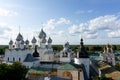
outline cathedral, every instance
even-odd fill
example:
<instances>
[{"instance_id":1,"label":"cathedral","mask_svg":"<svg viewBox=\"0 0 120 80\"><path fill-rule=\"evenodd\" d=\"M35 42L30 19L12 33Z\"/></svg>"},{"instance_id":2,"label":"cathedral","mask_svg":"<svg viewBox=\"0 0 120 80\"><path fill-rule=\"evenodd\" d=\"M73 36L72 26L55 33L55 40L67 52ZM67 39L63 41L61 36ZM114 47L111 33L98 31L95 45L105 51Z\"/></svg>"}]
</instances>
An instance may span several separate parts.
<instances>
[{"instance_id":1,"label":"cathedral","mask_svg":"<svg viewBox=\"0 0 120 80\"><path fill-rule=\"evenodd\" d=\"M48 40L46 40L46 34L43 30L42 28L38 36L39 38L39 40L37 41L35 37L33 37L32 42L31 40L32 46L31 48L29 44L30 42L31 41L27 40L26 41L23 39L23 35L22 37L21 33L18 34L16 38L16 41L14 42L11 40L10 39L9 46L9 50L8 48L5 52L4 62L8 63L19 62L23 63L26 67L30 68L31 67L36 67L40 65L40 62L53 62L54 60L54 54L53 50L51 46L52 42L52 40L49 36ZM38 42L39 44L40 45L35 44Z\"/></svg>"},{"instance_id":2,"label":"cathedral","mask_svg":"<svg viewBox=\"0 0 120 80\"><path fill-rule=\"evenodd\" d=\"M67 42L63 45L63 49L60 53L59 56L59 64L55 63L55 59L53 50L52 45L52 40L50 36L47 41L46 36L46 34L42 28L38 36L38 41L34 36L33 39L31 41L32 45L30 45L30 41L28 39L25 41L21 33L18 34L15 41L10 40L9 45L9 50L8 48L5 52L4 62L7 63L20 62L28 68L32 68L41 67L43 66L43 63L46 68L48 68L48 66L54 66L57 70L57 76L62 78L66 78L72 80L88 80L90 78L89 76L90 72L89 69L90 65L90 61L89 56L86 50L85 49L83 42L83 40L81 37L80 44L80 49L76 56L75 55L75 54L70 48L69 42ZM56 68L55 66L56 64Z\"/></svg>"}]
</instances>

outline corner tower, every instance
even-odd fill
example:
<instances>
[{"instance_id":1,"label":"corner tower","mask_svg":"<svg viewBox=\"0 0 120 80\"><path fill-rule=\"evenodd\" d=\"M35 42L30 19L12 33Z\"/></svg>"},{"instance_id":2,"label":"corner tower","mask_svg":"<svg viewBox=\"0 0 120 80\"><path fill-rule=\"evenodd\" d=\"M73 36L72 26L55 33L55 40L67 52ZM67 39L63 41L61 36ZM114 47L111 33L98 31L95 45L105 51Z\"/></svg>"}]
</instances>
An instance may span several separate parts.
<instances>
[{"instance_id":1,"label":"corner tower","mask_svg":"<svg viewBox=\"0 0 120 80\"><path fill-rule=\"evenodd\" d=\"M89 69L90 61L89 56L84 46L83 39L81 37L80 48L80 49L78 53L77 54L77 58L74 59L74 63L79 65L82 64L84 65L85 73L87 74L88 80L89 78Z\"/></svg>"}]
</instances>

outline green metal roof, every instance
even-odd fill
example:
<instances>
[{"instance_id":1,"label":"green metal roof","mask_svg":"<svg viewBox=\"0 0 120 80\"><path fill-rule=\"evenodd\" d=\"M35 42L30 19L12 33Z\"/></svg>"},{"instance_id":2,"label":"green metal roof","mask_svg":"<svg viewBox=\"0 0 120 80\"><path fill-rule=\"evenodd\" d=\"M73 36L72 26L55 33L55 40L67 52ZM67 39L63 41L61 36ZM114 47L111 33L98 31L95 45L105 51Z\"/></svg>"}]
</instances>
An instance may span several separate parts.
<instances>
[{"instance_id":1,"label":"green metal roof","mask_svg":"<svg viewBox=\"0 0 120 80\"><path fill-rule=\"evenodd\" d=\"M63 65L57 68L60 70L78 70L75 66L69 63Z\"/></svg>"}]
</instances>

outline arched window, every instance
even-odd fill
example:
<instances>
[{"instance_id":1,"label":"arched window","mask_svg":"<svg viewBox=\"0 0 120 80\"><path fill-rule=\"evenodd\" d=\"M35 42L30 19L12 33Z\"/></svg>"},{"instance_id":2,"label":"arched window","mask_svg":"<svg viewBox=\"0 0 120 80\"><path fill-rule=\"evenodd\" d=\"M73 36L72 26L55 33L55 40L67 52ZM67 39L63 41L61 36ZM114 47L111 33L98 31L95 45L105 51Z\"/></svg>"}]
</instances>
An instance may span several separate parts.
<instances>
[{"instance_id":1,"label":"arched window","mask_svg":"<svg viewBox=\"0 0 120 80\"><path fill-rule=\"evenodd\" d=\"M19 63L21 60L21 58L19 58Z\"/></svg>"},{"instance_id":2,"label":"arched window","mask_svg":"<svg viewBox=\"0 0 120 80\"><path fill-rule=\"evenodd\" d=\"M14 63L15 59L13 56L13 61Z\"/></svg>"},{"instance_id":3,"label":"arched window","mask_svg":"<svg viewBox=\"0 0 120 80\"><path fill-rule=\"evenodd\" d=\"M8 59L7 61L9 61L9 56Z\"/></svg>"},{"instance_id":4,"label":"arched window","mask_svg":"<svg viewBox=\"0 0 120 80\"><path fill-rule=\"evenodd\" d=\"M65 78L72 80L72 76L71 72L67 71L65 71L62 73L62 77Z\"/></svg>"}]
</instances>

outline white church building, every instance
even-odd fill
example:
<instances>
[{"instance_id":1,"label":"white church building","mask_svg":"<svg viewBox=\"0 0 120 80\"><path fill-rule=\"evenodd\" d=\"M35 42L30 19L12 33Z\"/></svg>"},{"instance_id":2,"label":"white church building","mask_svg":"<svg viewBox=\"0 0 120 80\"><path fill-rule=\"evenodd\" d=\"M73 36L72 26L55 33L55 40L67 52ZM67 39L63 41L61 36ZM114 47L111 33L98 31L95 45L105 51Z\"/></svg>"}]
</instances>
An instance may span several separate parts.
<instances>
[{"instance_id":1,"label":"white church building","mask_svg":"<svg viewBox=\"0 0 120 80\"><path fill-rule=\"evenodd\" d=\"M54 60L54 54L53 50L51 46L52 42L52 40L49 36L48 40L46 40L46 34L43 30L42 28L41 31L38 36L39 38L38 43L39 43L38 45L36 44L37 42L36 38L34 36L31 42L32 43L32 47L28 47L30 46L29 43L30 43L29 40L24 41L23 37L20 32L16 38L16 41L14 42L11 40L10 39L9 46L9 50L8 48L5 52L4 62L9 63L17 62L21 62L23 64L27 67L29 68L32 67L36 67L40 65L40 62L53 62Z\"/></svg>"},{"instance_id":2,"label":"white church building","mask_svg":"<svg viewBox=\"0 0 120 80\"><path fill-rule=\"evenodd\" d=\"M63 49L60 53L60 62L71 62L73 60L74 56L73 55L74 53L70 48L69 42L67 42L63 45Z\"/></svg>"}]
</instances>

